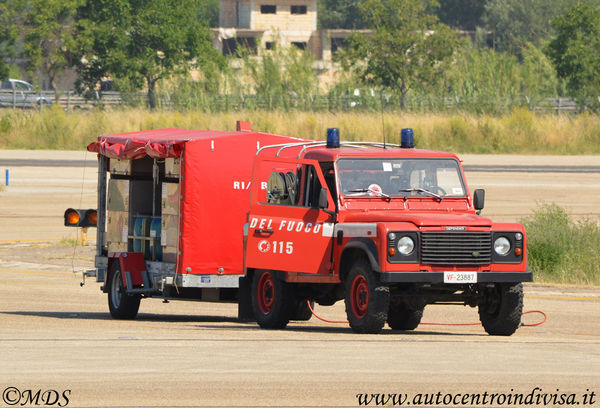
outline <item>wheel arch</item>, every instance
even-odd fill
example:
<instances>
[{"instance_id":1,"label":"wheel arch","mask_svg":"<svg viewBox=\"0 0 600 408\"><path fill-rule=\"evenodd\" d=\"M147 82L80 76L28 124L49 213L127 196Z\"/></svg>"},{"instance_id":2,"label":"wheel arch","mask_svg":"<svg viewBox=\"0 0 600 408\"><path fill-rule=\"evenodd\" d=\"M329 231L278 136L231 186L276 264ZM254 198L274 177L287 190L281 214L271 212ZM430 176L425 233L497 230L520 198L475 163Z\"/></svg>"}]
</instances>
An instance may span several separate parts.
<instances>
[{"instance_id":1,"label":"wheel arch","mask_svg":"<svg viewBox=\"0 0 600 408\"><path fill-rule=\"evenodd\" d=\"M341 281L345 280L352 264L357 257L362 257L367 259L373 271L377 273L381 272L376 246L374 242L367 238L354 238L347 243L342 251L340 256L339 275Z\"/></svg>"}]
</instances>

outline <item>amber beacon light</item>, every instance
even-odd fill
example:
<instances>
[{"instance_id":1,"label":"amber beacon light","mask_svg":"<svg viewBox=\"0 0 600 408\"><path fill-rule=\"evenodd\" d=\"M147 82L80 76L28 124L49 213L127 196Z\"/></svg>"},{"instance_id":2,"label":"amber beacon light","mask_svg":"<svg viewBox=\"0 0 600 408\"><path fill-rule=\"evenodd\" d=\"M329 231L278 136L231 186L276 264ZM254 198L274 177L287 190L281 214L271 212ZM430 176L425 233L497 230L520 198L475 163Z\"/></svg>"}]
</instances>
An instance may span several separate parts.
<instances>
[{"instance_id":1,"label":"amber beacon light","mask_svg":"<svg viewBox=\"0 0 600 408\"><path fill-rule=\"evenodd\" d=\"M83 227L97 227L97 210L93 209L76 209L70 208L65 211L64 216L64 226Z\"/></svg>"}]
</instances>

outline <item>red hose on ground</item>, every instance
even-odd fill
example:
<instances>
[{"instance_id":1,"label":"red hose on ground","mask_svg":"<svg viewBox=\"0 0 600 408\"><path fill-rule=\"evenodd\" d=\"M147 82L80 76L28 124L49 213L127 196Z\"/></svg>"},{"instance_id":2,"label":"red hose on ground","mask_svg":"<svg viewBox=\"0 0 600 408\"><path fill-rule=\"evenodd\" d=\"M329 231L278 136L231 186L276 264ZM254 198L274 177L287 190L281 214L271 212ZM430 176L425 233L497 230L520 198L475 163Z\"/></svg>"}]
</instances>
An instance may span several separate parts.
<instances>
[{"instance_id":1,"label":"red hose on ground","mask_svg":"<svg viewBox=\"0 0 600 408\"><path fill-rule=\"evenodd\" d=\"M451 326L462 326L481 325L481 322L465 323L450 323L428 322L421 322L420 325L428 325ZM537 313L542 315L543 319L537 323L527 324L521 323L521 326L527 327L531 327L538 326L546 322L547 316L543 311L537 310L530 310L522 313L522 315L533 313ZM311 306L310 301L307 300L308 307L313 315L318 319L322 321L327 323L340 324L347 324L349 321L338 321L325 319L316 314Z\"/></svg>"}]
</instances>

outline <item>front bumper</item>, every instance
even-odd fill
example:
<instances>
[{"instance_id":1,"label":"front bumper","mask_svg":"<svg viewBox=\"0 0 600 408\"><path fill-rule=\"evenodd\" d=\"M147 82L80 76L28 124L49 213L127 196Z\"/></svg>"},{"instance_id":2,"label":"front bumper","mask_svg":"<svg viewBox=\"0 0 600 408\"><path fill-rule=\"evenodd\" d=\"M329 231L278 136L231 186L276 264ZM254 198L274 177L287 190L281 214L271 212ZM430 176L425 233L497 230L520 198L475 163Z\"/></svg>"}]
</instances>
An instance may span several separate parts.
<instances>
[{"instance_id":1,"label":"front bumper","mask_svg":"<svg viewBox=\"0 0 600 408\"><path fill-rule=\"evenodd\" d=\"M384 272L379 274L382 283L444 283L444 272ZM529 282L533 282L533 277L532 272L477 272L477 283L506 283Z\"/></svg>"}]
</instances>

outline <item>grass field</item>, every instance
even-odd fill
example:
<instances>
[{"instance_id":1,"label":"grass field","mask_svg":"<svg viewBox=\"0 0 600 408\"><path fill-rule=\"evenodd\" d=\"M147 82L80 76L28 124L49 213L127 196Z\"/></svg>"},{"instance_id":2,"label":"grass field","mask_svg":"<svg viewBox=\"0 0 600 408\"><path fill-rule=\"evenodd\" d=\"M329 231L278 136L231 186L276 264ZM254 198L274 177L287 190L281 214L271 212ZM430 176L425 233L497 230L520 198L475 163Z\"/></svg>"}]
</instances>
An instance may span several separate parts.
<instances>
[{"instance_id":1,"label":"grass field","mask_svg":"<svg viewBox=\"0 0 600 408\"><path fill-rule=\"evenodd\" d=\"M459 114L408 114L273 112L250 112L209 114L197 111L184 113L179 112L136 110L95 111L67 113L56 106L43 112L0 110L0 149L50 149L73 150L83 149L100 134L113 133L172 127L198 129L235 130L236 120L251 121L254 130L313 139L324 139L327 127L339 127L342 140L359 140L382 141L384 134L388 143L398 143L401 127L414 127L417 147L464 153L600 154L600 118L595 115L537 115L527 110L518 110L507 116L495 116ZM565 210L553 204L539 206L532 216L522 221L528 230L529 263L537 281L582 285L600 286L600 220L592 219L573 221Z\"/></svg>"},{"instance_id":2,"label":"grass field","mask_svg":"<svg viewBox=\"0 0 600 408\"><path fill-rule=\"evenodd\" d=\"M461 153L523 153L546 154L600 154L600 117L592 114L570 115L538 115L526 109L519 109L507 115L499 116L464 114L342 113L270 112L264 111L219 113L155 111L136 109L114 110L97 110L67 113L57 106L41 111L13 111L9 109L0 110L0 149L57 149L72 150L83 149L100 134L114 133L171 127L196 129L235 130L236 119L251 121L254 130L313 139L324 139L327 127L339 127L342 140L351 141L358 140L383 141L384 136L388 143L399 143L400 128L409 127L414 128L417 147L451 151Z\"/></svg>"}]
</instances>

